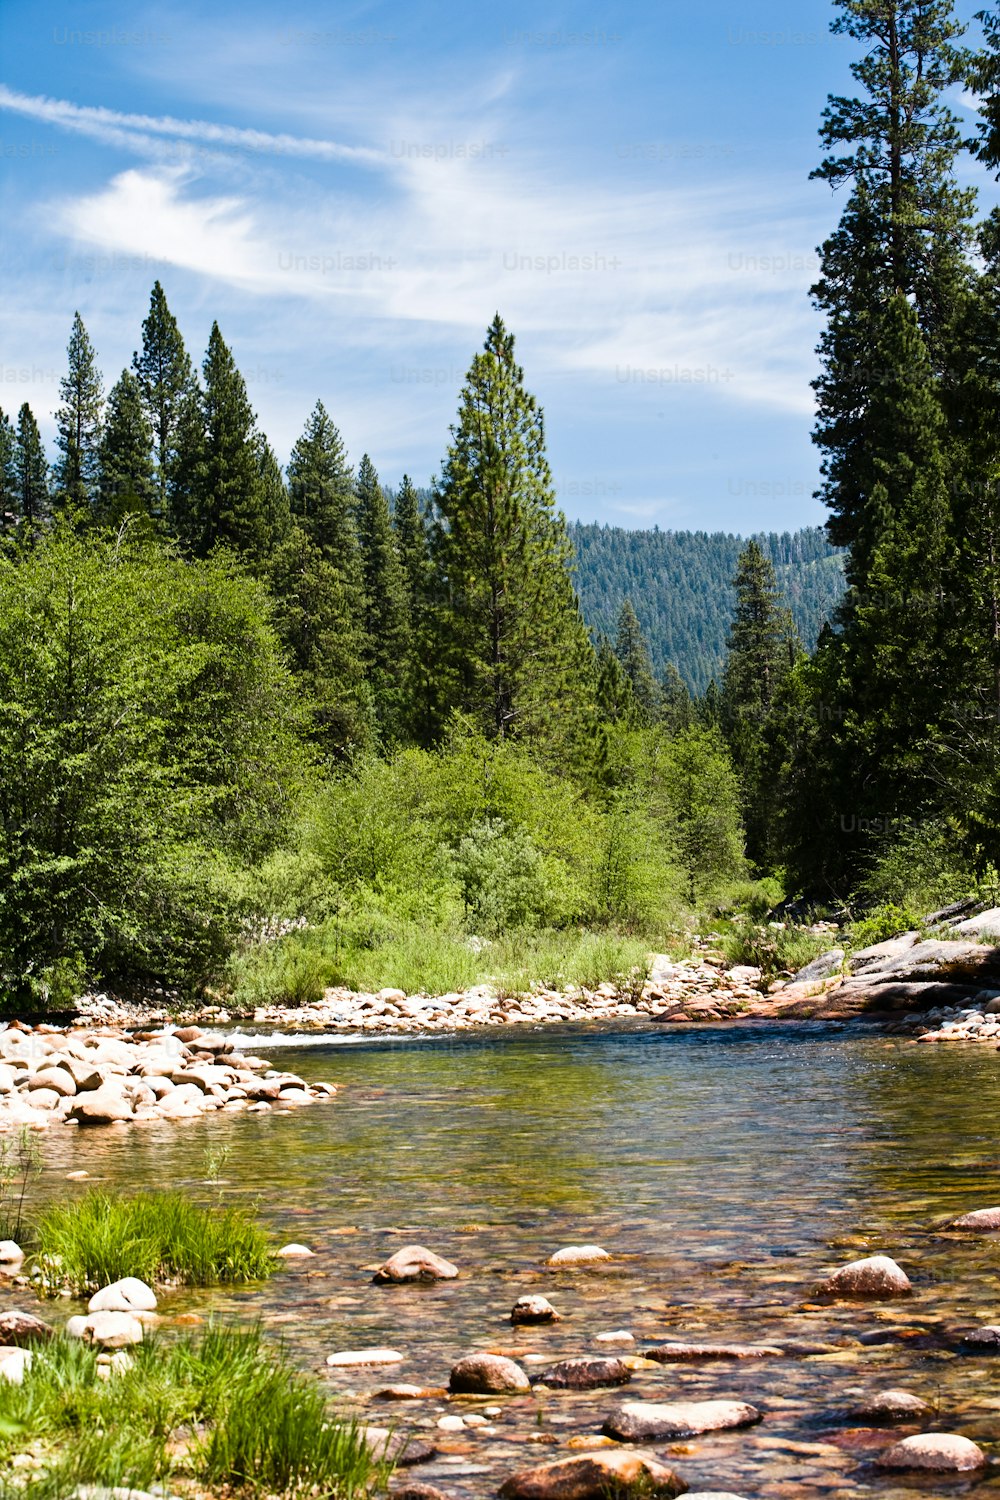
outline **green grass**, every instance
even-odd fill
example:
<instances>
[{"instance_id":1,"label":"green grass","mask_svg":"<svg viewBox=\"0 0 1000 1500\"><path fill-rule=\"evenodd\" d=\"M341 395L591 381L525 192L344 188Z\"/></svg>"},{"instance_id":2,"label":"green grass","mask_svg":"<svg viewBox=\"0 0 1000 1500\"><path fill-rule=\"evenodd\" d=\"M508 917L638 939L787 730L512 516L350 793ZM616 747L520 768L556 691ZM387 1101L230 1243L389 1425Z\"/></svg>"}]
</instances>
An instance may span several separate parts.
<instances>
[{"instance_id":1,"label":"green grass","mask_svg":"<svg viewBox=\"0 0 1000 1500\"><path fill-rule=\"evenodd\" d=\"M790 976L825 951L837 945L837 935L828 933L818 934L804 928L774 924L758 924L746 918L734 918L729 930L723 933L719 946L730 964L755 966L761 969L761 985L764 989L776 978Z\"/></svg>"},{"instance_id":2,"label":"green grass","mask_svg":"<svg viewBox=\"0 0 1000 1500\"><path fill-rule=\"evenodd\" d=\"M66 1288L80 1296L127 1276L136 1276L150 1284L177 1283L201 1286L258 1281L270 1275L277 1266L267 1236L241 1208L203 1208L176 1191L125 1196L92 1190L77 1201L51 1206L40 1215L33 1228L33 1246L46 1290Z\"/></svg>"},{"instance_id":3,"label":"green grass","mask_svg":"<svg viewBox=\"0 0 1000 1500\"><path fill-rule=\"evenodd\" d=\"M21 1387L0 1382L0 1497L4 1500L62 1500L83 1483L148 1489L154 1482L186 1489L186 1481L218 1494L324 1500L351 1500L386 1482L390 1466L373 1461L355 1425L338 1423L317 1380L294 1369L282 1351L266 1348L259 1330L210 1329L171 1343L155 1339L132 1350L133 1368L102 1382L97 1375L97 1353L73 1340L59 1339L38 1351ZM14 1462L19 1455L31 1455L31 1467Z\"/></svg>"}]
</instances>

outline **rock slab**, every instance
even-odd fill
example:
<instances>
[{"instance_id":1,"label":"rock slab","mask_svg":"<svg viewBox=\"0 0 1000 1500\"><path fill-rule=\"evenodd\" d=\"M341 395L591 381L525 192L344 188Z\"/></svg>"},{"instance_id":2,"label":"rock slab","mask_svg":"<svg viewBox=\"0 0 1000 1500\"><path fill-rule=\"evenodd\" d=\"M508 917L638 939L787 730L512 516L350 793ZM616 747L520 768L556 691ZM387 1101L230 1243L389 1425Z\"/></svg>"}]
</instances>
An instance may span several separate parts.
<instances>
[{"instance_id":1,"label":"rock slab","mask_svg":"<svg viewBox=\"0 0 1000 1500\"><path fill-rule=\"evenodd\" d=\"M677 1475L651 1455L596 1452L521 1471L504 1482L499 1491L502 1500L610 1500L626 1500L632 1496L666 1497L670 1500L686 1492L687 1487Z\"/></svg>"}]
</instances>

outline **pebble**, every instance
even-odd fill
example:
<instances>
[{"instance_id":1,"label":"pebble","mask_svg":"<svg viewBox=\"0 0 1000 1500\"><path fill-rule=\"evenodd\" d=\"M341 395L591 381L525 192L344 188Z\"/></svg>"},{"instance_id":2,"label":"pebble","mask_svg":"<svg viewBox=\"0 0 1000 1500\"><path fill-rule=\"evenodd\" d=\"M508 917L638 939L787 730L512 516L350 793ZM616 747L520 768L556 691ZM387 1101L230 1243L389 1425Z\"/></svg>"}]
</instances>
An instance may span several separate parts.
<instances>
[{"instance_id":1,"label":"pebble","mask_svg":"<svg viewBox=\"0 0 1000 1500\"><path fill-rule=\"evenodd\" d=\"M986 1464L985 1454L979 1446L963 1436L952 1434L925 1434L907 1438L879 1456L876 1462L878 1467L889 1470L923 1470L941 1473L954 1472L973 1472Z\"/></svg>"}]
</instances>

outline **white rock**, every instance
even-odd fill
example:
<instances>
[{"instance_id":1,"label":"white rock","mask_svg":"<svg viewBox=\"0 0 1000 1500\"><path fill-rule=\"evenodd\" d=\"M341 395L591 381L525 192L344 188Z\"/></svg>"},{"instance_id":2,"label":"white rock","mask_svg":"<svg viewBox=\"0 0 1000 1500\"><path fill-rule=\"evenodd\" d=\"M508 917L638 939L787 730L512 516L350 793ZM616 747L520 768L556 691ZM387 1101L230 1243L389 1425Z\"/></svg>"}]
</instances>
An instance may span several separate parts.
<instances>
[{"instance_id":1,"label":"white rock","mask_svg":"<svg viewBox=\"0 0 1000 1500\"><path fill-rule=\"evenodd\" d=\"M278 1257L287 1259L306 1258L310 1258L314 1257L315 1252L303 1245L295 1243L290 1243L279 1249L276 1253Z\"/></svg>"},{"instance_id":2,"label":"white rock","mask_svg":"<svg viewBox=\"0 0 1000 1500\"><path fill-rule=\"evenodd\" d=\"M23 1259L24 1253L18 1244L12 1240L1 1240L0 1245L0 1264L9 1264L18 1262Z\"/></svg>"},{"instance_id":3,"label":"white rock","mask_svg":"<svg viewBox=\"0 0 1000 1500\"><path fill-rule=\"evenodd\" d=\"M138 1278L126 1277L101 1289L92 1296L88 1304L88 1309L90 1313L106 1312L129 1313L156 1311L157 1299L151 1288Z\"/></svg>"},{"instance_id":4,"label":"white rock","mask_svg":"<svg viewBox=\"0 0 1000 1500\"><path fill-rule=\"evenodd\" d=\"M611 1260L609 1253L597 1245L567 1246L559 1250L549 1257L547 1264L553 1266L585 1264Z\"/></svg>"},{"instance_id":5,"label":"white rock","mask_svg":"<svg viewBox=\"0 0 1000 1500\"><path fill-rule=\"evenodd\" d=\"M33 1357L31 1351L21 1348L0 1350L0 1379L18 1385L23 1383L25 1373L31 1366Z\"/></svg>"},{"instance_id":6,"label":"white rock","mask_svg":"<svg viewBox=\"0 0 1000 1500\"><path fill-rule=\"evenodd\" d=\"M370 1348L361 1350L337 1352L327 1357L326 1364L331 1367L342 1368L388 1365L404 1362L404 1355L395 1350L384 1348Z\"/></svg>"},{"instance_id":7,"label":"white rock","mask_svg":"<svg viewBox=\"0 0 1000 1500\"><path fill-rule=\"evenodd\" d=\"M143 1327L137 1318L128 1313L109 1311L95 1313L86 1317L80 1316L71 1318L66 1325L66 1333L72 1337L77 1337L106 1349L116 1349L143 1342Z\"/></svg>"}]
</instances>

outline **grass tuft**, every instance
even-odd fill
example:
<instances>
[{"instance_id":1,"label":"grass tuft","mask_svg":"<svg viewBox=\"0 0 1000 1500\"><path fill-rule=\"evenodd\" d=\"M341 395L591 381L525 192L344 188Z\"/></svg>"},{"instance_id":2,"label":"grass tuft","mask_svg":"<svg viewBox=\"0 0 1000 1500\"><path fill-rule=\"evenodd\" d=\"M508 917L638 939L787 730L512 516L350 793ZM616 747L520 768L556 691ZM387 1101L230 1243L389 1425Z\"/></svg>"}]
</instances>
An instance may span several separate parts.
<instances>
[{"instance_id":1,"label":"grass tuft","mask_svg":"<svg viewBox=\"0 0 1000 1500\"><path fill-rule=\"evenodd\" d=\"M55 1205L44 1211L35 1226L36 1261L42 1272L43 1289L53 1292L65 1288L81 1296L124 1277L135 1276L152 1285L168 1283L207 1286L223 1283L244 1283L266 1279L277 1266L266 1234L238 1207L203 1208L176 1192L124 1196L93 1190L76 1202Z\"/></svg>"}]
</instances>

